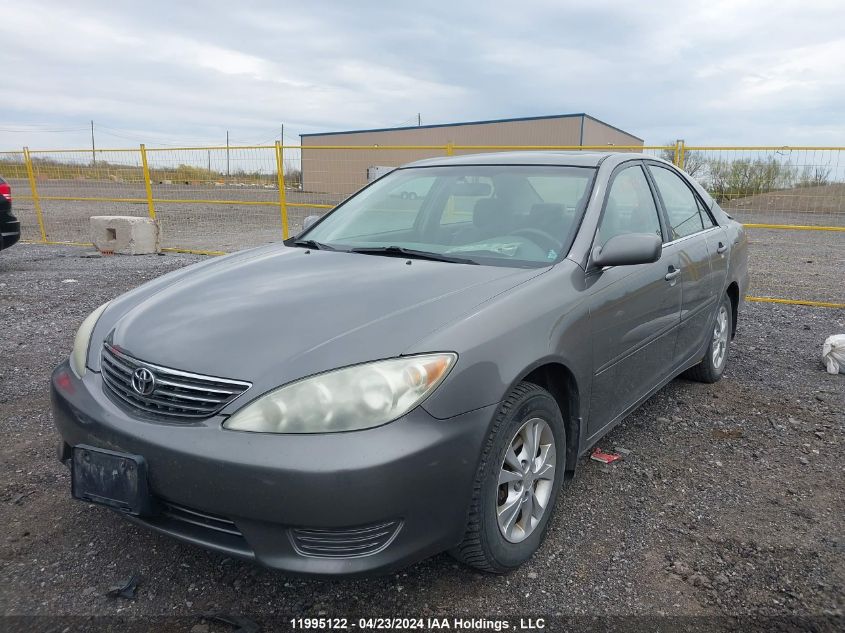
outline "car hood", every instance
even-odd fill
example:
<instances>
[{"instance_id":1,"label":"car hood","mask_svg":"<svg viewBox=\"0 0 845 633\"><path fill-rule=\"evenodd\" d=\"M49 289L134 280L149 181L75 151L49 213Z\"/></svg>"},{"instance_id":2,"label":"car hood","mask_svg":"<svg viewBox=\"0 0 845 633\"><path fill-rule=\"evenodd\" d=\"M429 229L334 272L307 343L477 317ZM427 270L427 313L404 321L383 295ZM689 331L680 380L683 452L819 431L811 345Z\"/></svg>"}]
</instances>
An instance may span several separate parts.
<instances>
[{"instance_id":1,"label":"car hood","mask_svg":"<svg viewBox=\"0 0 845 633\"><path fill-rule=\"evenodd\" d=\"M112 303L94 332L135 358L159 365L212 376L252 381L262 391L308 375L351 364L400 355L414 343L496 295L539 274L547 269L524 269L448 263L329 251L315 251L279 246L244 257L224 258L178 274L168 282L157 280Z\"/></svg>"}]
</instances>

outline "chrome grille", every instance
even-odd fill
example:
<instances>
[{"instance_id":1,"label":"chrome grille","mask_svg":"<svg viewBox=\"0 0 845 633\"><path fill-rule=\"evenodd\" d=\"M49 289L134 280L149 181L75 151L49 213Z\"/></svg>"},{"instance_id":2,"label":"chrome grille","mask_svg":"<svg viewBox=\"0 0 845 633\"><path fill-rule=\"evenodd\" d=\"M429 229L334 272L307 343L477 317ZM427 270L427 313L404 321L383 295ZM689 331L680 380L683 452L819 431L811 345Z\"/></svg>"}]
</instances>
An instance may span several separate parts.
<instances>
[{"instance_id":1,"label":"chrome grille","mask_svg":"<svg viewBox=\"0 0 845 633\"><path fill-rule=\"evenodd\" d=\"M118 398L121 402L156 416L170 416L182 418L206 418L216 413L248 389L252 383L227 379L205 376L162 367L134 359L105 342L101 355L101 367L104 384L109 392ZM147 369L154 375L154 387L151 393L144 395L133 387L133 374L139 369Z\"/></svg>"},{"instance_id":2,"label":"chrome grille","mask_svg":"<svg viewBox=\"0 0 845 633\"><path fill-rule=\"evenodd\" d=\"M327 558L348 558L365 556L377 553L389 545L398 531L401 524L397 521L389 521L379 524L350 528L296 528L290 530L294 546L298 553L305 556Z\"/></svg>"}]
</instances>

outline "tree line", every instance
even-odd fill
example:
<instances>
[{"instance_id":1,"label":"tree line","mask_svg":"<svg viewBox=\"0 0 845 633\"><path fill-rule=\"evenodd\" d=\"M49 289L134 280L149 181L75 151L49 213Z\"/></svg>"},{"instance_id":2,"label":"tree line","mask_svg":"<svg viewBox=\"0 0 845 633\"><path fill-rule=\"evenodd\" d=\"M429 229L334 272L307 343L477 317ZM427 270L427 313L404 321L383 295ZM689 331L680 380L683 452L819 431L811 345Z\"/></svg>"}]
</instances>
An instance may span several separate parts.
<instances>
[{"instance_id":1,"label":"tree line","mask_svg":"<svg viewBox=\"0 0 845 633\"><path fill-rule=\"evenodd\" d=\"M831 184L831 168L823 165L794 165L788 159L782 160L776 156L760 157L755 158L745 157L738 158L712 157L701 151L687 151L684 155L683 169L700 183L719 203L756 194L800 187L814 187ZM661 157L674 163L674 150L667 149L661 152Z\"/></svg>"}]
</instances>

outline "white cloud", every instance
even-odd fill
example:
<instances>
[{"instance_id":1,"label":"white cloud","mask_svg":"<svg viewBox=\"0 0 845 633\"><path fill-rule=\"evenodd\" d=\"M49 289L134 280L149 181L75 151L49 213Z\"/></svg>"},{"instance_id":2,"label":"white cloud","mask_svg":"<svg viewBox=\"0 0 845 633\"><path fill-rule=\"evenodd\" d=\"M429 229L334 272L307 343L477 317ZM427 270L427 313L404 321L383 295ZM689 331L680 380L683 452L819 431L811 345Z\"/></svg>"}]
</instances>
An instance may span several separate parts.
<instances>
[{"instance_id":1,"label":"white cloud","mask_svg":"<svg viewBox=\"0 0 845 633\"><path fill-rule=\"evenodd\" d=\"M29 125L47 129L83 127L90 118L130 137L218 141L228 128L238 139L263 140L284 121L287 133L394 125L421 112L425 123L585 111L656 143L679 136L698 143L845 143L845 122L841 117L845 96L839 67L845 56L845 39L841 33L845 9L841 1L779 2L721 0L687 6L666 0L635 4L601 0L588 4L547 0L542 2L429 3L410 9L401 4L332 2L285 7L275 2L205 3L201 14L189 5L152 0L134 9L97 2L67 4L56 0L34 0L4 7L0 25L0 64L5 70L0 130ZM50 133L31 130L18 134L0 131L0 144L55 146L87 142L84 132Z\"/></svg>"},{"instance_id":2,"label":"white cloud","mask_svg":"<svg viewBox=\"0 0 845 633\"><path fill-rule=\"evenodd\" d=\"M761 112L801 105L808 106L823 105L826 101L845 103L845 84L842 79L840 60L845 59L845 40L838 40L761 54L740 55L719 64L700 69L696 76L704 80L721 78L723 89L708 102L711 107Z\"/></svg>"}]
</instances>

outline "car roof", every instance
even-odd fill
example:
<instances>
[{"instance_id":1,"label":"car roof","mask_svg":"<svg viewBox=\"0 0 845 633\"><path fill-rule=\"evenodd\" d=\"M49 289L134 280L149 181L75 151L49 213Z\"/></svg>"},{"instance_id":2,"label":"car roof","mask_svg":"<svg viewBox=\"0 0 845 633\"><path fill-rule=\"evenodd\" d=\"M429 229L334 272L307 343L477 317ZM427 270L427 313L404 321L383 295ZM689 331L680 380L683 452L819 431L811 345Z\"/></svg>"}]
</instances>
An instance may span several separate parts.
<instances>
[{"instance_id":1,"label":"car roof","mask_svg":"<svg viewBox=\"0 0 845 633\"><path fill-rule=\"evenodd\" d=\"M404 167L421 167L463 165L552 165L567 166L596 167L609 157L615 157L628 159L637 158L645 158L654 159L654 157L639 153L627 152L560 151L512 151L508 152L468 154L420 160L404 165Z\"/></svg>"}]
</instances>

